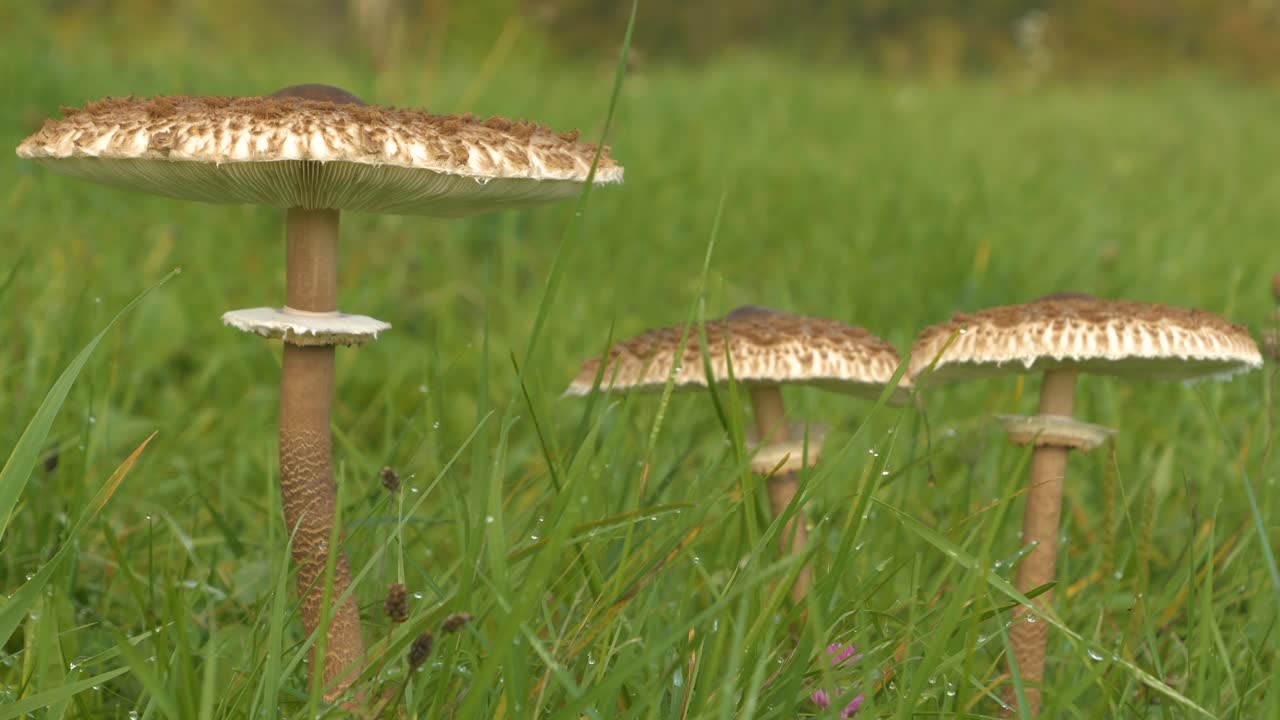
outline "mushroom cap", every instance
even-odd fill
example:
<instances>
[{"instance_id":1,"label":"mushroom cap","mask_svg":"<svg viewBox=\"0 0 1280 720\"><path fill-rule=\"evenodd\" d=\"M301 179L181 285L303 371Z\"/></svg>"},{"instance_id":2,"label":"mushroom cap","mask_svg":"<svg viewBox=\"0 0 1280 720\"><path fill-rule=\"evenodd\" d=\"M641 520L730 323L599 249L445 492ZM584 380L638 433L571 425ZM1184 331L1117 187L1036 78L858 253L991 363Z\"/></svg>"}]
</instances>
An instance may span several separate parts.
<instances>
[{"instance_id":1,"label":"mushroom cap","mask_svg":"<svg viewBox=\"0 0 1280 720\"><path fill-rule=\"evenodd\" d=\"M910 367L913 377L919 377L937 356L937 364L928 381L932 382L1030 372L1058 368L1135 378L1181 380L1228 375L1261 367L1262 359L1257 346L1245 326L1233 324L1215 314L1199 310L1128 301L1097 299L1080 293L1049 296L1029 303L956 314L950 321L923 329L913 346Z\"/></svg>"},{"instance_id":2,"label":"mushroom cap","mask_svg":"<svg viewBox=\"0 0 1280 720\"><path fill-rule=\"evenodd\" d=\"M267 97L199 97L107 98L79 108L63 108L63 118L50 121L16 148L18 156L42 163L57 172L135 190L188 200L401 214L457 216L559 200L577 194L586 180L598 146L577 141L577 133L559 133L532 123L466 115L446 115L365 105L347 92L326 86L298 86ZM602 152L594 179L597 184L621 182L624 170Z\"/></svg>"},{"instance_id":3,"label":"mushroom cap","mask_svg":"<svg viewBox=\"0 0 1280 720\"><path fill-rule=\"evenodd\" d=\"M707 320L704 327L710 348L708 360L716 382L728 382L730 361L734 378L742 385L804 384L876 399L892 378L901 360L893 347L861 327L754 306L738 308L721 319ZM615 392L663 389L674 364L674 388L693 391L708 385L699 349L701 342L697 328L690 328L682 357L676 355L685 325L651 330L610 347L601 387ZM582 396L590 392L602 359L587 360L565 394ZM892 399L904 401L911 381L903 377Z\"/></svg>"}]
</instances>

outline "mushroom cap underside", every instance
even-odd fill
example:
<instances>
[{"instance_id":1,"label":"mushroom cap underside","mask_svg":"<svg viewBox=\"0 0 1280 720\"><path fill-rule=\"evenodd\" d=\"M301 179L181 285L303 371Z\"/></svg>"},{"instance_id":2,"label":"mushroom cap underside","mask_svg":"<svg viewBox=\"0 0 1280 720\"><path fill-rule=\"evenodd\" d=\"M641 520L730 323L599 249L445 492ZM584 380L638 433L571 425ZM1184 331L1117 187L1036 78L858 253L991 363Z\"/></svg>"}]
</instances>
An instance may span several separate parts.
<instances>
[{"instance_id":1,"label":"mushroom cap underside","mask_svg":"<svg viewBox=\"0 0 1280 720\"><path fill-rule=\"evenodd\" d=\"M577 141L577 133L559 133L532 123L466 115L446 115L285 96L247 98L164 96L152 98L111 98L87 104L84 109L64 108L62 119L52 120L18 146L17 154L62 173L120 187L188 200L390 213L453 216L559 200L581 191L597 155L598 146ZM598 184L620 182L624 171L605 152L601 152L593 181Z\"/></svg>"}]
</instances>

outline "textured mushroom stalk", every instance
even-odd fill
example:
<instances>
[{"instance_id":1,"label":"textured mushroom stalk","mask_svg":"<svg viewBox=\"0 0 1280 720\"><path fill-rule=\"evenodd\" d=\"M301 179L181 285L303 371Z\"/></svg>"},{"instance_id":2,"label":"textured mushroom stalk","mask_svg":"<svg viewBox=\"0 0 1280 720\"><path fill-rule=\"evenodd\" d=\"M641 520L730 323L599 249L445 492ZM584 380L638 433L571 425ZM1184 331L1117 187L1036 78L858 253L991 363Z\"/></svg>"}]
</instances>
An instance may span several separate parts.
<instances>
[{"instance_id":1,"label":"textured mushroom stalk","mask_svg":"<svg viewBox=\"0 0 1280 720\"><path fill-rule=\"evenodd\" d=\"M332 467L330 416L333 387L334 346L301 346L285 343L281 387L280 436L281 494L286 526L293 533L292 556L296 566L303 624L308 635L321 624L325 568L328 561L336 504ZM290 209L287 222L287 307L307 312L328 312L336 310L336 258L338 211ZM332 596L333 611L326 636L323 679L326 699L333 699L350 685L360 667L363 649L358 610L353 596L338 604L337 600L351 586L351 573L344 555L335 557Z\"/></svg>"},{"instance_id":2,"label":"textured mushroom stalk","mask_svg":"<svg viewBox=\"0 0 1280 720\"><path fill-rule=\"evenodd\" d=\"M753 386L750 392L757 430L762 444L789 442L790 438L785 415L785 409L779 388L775 385ZM767 488L772 517L779 517L795 497L798 487L797 473L787 472L768 479ZM807 531L803 511L798 511L782 530L780 545L781 551L785 554L799 553L807 542ZM797 602L802 601L811 582L811 570L806 565L799 573L791 590L791 598Z\"/></svg>"},{"instance_id":3,"label":"textured mushroom stalk","mask_svg":"<svg viewBox=\"0 0 1280 720\"><path fill-rule=\"evenodd\" d=\"M1060 446L1041 446L1035 448L1032 455L1030 486L1027 497L1022 540L1023 544L1038 543L1019 564L1016 583L1017 590L1024 593L1054 580L1060 516L1068 448ZM1028 622L1025 618L1031 611L1020 605L1014 612L1014 622L1010 631L1011 646L1022 678L1037 685L1043 680L1048 622ZM1070 417L1073 411L1076 370L1046 370L1042 383L1039 411L1044 416ZM1038 716L1041 705L1041 691L1037 688L1026 688L1028 710L1032 716ZM1047 607L1051 601L1052 592L1045 592L1032 601L1038 607Z\"/></svg>"}]
</instances>

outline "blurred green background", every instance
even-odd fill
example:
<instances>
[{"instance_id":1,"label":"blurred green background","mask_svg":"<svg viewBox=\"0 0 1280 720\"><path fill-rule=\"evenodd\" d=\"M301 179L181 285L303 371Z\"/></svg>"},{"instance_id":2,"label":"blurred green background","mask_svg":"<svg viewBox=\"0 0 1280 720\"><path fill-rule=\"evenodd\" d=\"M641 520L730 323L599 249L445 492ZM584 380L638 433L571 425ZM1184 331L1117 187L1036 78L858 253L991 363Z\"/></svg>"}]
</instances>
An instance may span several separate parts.
<instances>
[{"instance_id":1,"label":"blurred green background","mask_svg":"<svg viewBox=\"0 0 1280 720\"><path fill-rule=\"evenodd\" d=\"M826 621L778 682L761 689L790 646L770 618L768 562L744 557L758 514L706 396L640 397L596 407L557 397L581 362L616 337L753 302L862 324L905 351L918 329L950 314L1069 290L1212 309L1261 333L1276 324L1270 277L1279 270L1280 2L1199 0L730 2L642 0L608 142L627 182L594 191L581 217L572 205L459 220L344 215L340 307L393 323L374 345L339 351L334 444L355 567L385 549L390 522L376 470L389 463L428 498L398 546L417 620L464 608L483 620L454 648L463 665L507 682L475 689L466 674L430 674L426 697L471 696L476 718L535 701L528 680L547 672L541 655L488 649L518 622L549 638L569 627L605 627L599 636L553 649L587 694L550 682L543 708L630 706L639 717L742 716L748 699L760 717L803 715L826 637L851 640L868 654L843 680L867 692L877 712L948 712L993 706L979 690L1001 672L1000 647L975 641L998 632L998 596L887 509L896 508L987 562L1016 556L1022 452L1008 447L989 414L1033 411L1035 380L971 383L926 394L932 445L916 412L870 416L865 404L810 390L787 394L793 416L831 426L828 454L810 489ZM133 194L61 177L7 153L0 157L0 445L12 448L57 374L119 308L175 266L184 270L109 334L69 397L0 548L0 589L9 594L62 544L68 523L121 460L154 430L160 432L57 582L52 627L30 622L0 653L0 692L29 696L83 678L66 660L110 649L116 637L189 618L192 644L220 642L219 716L242 716L259 679L241 665L258 660L284 537L274 496L279 345L222 328L220 313L283 299L283 214L278 209L194 204ZM64 106L112 94L260 94L303 81L337 84L373 103L524 117L601 138L630 7L626 2L124 0L0 2L0 144L11 149ZM1080 418L1123 429L1114 451L1072 458L1060 572L1074 582L1062 620L1222 717L1275 717L1280 695L1256 678L1274 678L1277 604L1241 481L1254 480L1269 541L1276 541L1275 368L1200 388L1086 378L1076 403ZM548 470L574 456L582 492L563 522L571 524L677 504L686 510L628 528L636 543L607 536L573 545L631 604L590 596L563 546L520 556L560 498ZM1181 711L1062 640L1050 649L1057 697L1089 717ZM129 675L77 697L82 716L124 717L154 694ZM563 274L522 392L515 375L556 257ZM393 569L382 559L359 593L371 637L389 632L376 608ZM201 702L200 659L160 669L179 704ZM667 650L701 657L697 691L673 687ZM858 524L859 487L884 504ZM138 600L133 576L173 596ZM895 656L904 641L948 654ZM577 447L579 427L600 428L599 440ZM482 524L493 500L501 508L499 529ZM723 598L745 584L741 608Z\"/></svg>"}]
</instances>

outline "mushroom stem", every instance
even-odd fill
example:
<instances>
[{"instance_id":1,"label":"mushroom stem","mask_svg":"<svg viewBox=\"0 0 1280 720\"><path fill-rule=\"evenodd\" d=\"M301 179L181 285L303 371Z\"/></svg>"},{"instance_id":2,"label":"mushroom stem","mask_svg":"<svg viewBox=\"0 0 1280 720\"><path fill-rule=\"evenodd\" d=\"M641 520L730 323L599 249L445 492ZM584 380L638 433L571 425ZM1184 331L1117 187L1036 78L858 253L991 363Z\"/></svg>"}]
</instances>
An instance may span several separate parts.
<instances>
[{"instance_id":1,"label":"mushroom stem","mask_svg":"<svg viewBox=\"0 0 1280 720\"><path fill-rule=\"evenodd\" d=\"M1017 590L1024 593L1054 580L1061 506L1066 465L1069 448L1058 446L1043 446L1034 448L1031 460L1030 488L1027 496L1022 541L1024 545L1035 542L1036 546L1019 563L1016 581ZM1031 613L1025 606L1019 606L1013 612L1014 622L1010 631L1010 641L1019 672L1023 679L1038 685L1043 680L1048 624L1023 618ZM1040 415L1072 417L1077 371L1068 369L1052 369L1045 372L1042 383L1039 410ZM1041 705L1041 692L1038 687L1025 689L1030 716L1038 716ZM1038 607L1047 607L1051 601L1052 592L1045 592L1032 601Z\"/></svg>"},{"instance_id":2,"label":"mushroom stem","mask_svg":"<svg viewBox=\"0 0 1280 720\"><path fill-rule=\"evenodd\" d=\"M336 504L332 465L330 417L333 386L334 346L296 346L285 341L282 372L279 441L282 503L287 530L294 533L292 546L304 628L309 636L321 623L325 570L329 554ZM322 313L336 311L338 211L289 209L287 221L287 306L297 311ZM363 653L358 610L353 596L338 604L337 600L351 586L351 573L344 554L336 548L332 593L333 610L326 634L323 680L326 701L338 697L355 679Z\"/></svg>"},{"instance_id":3,"label":"mushroom stem","mask_svg":"<svg viewBox=\"0 0 1280 720\"><path fill-rule=\"evenodd\" d=\"M751 386L750 393L760 444L765 445L773 443L786 442L791 440L787 425L785 409L780 389L775 385Z\"/></svg>"},{"instance_id":4,"label":"mushroom stem","mask_svg":"<svg viewBox=\"0 0 1280 720\"><path fill-rule=\"evenodd\" d=\"M785 410L780 390L775 384L751 387L750 395L761 445L790 441ZM792 501L798 489L796 472L788 472L768 478L767 487L772 517L779 517ZM807 542L807 531L803 511L798 511L782 530L780 545L782 553L789 554L799 552ZM811 571L807 566L801 569L791 589L791 597L797 603L803 600L811 581Z\"/></svg>"}]
</instances>

